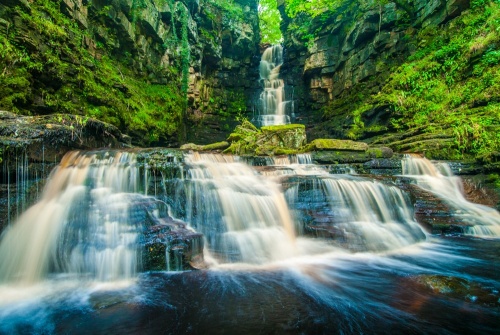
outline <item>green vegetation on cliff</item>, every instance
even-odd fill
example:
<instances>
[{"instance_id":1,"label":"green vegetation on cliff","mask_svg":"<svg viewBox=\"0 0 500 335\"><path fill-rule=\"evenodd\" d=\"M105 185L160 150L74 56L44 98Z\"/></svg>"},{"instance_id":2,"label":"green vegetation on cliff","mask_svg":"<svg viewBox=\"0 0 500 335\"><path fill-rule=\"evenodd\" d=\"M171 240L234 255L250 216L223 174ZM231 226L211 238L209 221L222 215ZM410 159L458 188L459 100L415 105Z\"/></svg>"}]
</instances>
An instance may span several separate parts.
<instances>
[{"instance_id":1,"label":"green vegetation on cliff","mask_svg":"<svg viewBox=\"0 0 500 335\"><path fill-rule=\"evenodd\" d=\"M180 82L176 69L150 69L149 76L166 78L167 82L163 84L154 83L142 73L133 70L134 56L127 52L117 55L110 41L117 40L116 36L110 36L108 40L104 40L98 36L115 34L111 29L105 32L98 32L99 26L86 29L60 11L60 3L44 0L34 0L26 7L2 7L2 17L14 17L15 26L10 22L2 20L3 30L0 30L0 80L0 108L23 114L60 113L87 115L115 125L143 139L142 143L146 144L158 141L162 137L174 135L180 130L186 98L179 91ZM98 22L108 20L112 8L108 6L100 9L90 6L88 15Z\"/></svg>"},{"instance_id":2,"label":"green vegetation on cliff","mask_svg":"<svg viewBox=\"0 0 500 335\"><path fill-rule=\"evenodd\" d=\"M407 24L412 16L413 5L409 2L404 0L362 0L358 1L342 0L286 0L285 11L286 16L293 19L287 29L300 39L306 46L310 46L312 41L322 32L333 22L338 23L349 17L358 17L364 12L374 9L381 12L383 6L390 3L402 10L400 17L398 17L399 24ZM379 30L382 23L382 17L379 22Z\"/></svg>"},{"instance_id":3,"label":"green vegetation on cliff","mask_svg":"<svg viewBox=\"0 0 500 335\"><path fill-rule=\"evenodd\" d=\"M388 129L398 132L417 132L423 134L435 134L452 139L445 149L449 158L461 158L474 157L489 161L498 159L500 148L500 1L491 1L477 0L472 2L471 9L452 21L443 30L430 26L415 33L410 37L416 41L420 41L415 52L400 66L395 68L379 93L360 99L363 95L348 98L358 104L353 113L354 123L348 135L352 138L363 138L365 133L371 130L364 125L373 110L387 109L391 111L391 116L387 125Z\"/></svg>"},{"instance_id":4,"label":"green vegetation on cliff","mask_svg":"<svg viewBox=\"0 0 500 335\"><path fill-rule=\"evenodd\" d=\"M112 124L131 135L136 145L177 145L189 136L186 124L192 120L188 112L215 115L228 114L232 117L247 110L245 89L250 85L243 81L222 86L220 81L237 67L251 66L249 50L257 49L257 1L240 2L232 0L132 0L86 1L10 0L0 5L0 108L24 115L63 113L93 117Z\"/></svg>"},{"instance_id":5,"label":"green vegetation on cliff","mask_svg":"<svg viewBox=\"0 0 500 335\"><path fill-rule=\"evenodd\" d=\"M424 152L428 158L445 159L477 159L486 162L497 162L500 157L500 1L476 0L468 2L452 0L431 2L419 1L362 1L358 2L313 0L309 1L287 0L283 12L287 14L285 44L295 49L288 52L296 58L291 68L301 61L307 94L303 98L312 111L320 111L317 124L312 124L309 133L312 138L330 136L363 140L373 144L386 145L397 151Z\"/></svg>"}]
</instances>

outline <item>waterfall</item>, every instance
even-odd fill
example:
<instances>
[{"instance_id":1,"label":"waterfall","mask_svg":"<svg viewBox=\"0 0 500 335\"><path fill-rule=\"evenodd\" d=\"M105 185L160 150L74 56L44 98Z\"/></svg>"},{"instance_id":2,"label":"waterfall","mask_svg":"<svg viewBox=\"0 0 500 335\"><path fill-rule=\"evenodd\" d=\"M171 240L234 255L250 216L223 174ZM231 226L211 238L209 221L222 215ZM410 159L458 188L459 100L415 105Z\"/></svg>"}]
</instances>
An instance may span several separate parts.
<instances>
[{"instance_id":1,"label":"waterfall","mask_svg":"<svg viewBox=\"0 0 500 335\"><path fill-rule=\"evenodd\" d=\"M402 161L402 165L403 175L406 175L416 180L418 186L425 190L429 191L443 200L455 209L454 214L470 225L466 228L465 233L470 235L481 236L500 236L500 213L493 209L482 205L473 203L466 200L463 193L463 187L460 177L454 176L448 164L444 163L434 164L430 161L426 159L409 155L405 155Z\"/></svg>"},{"instance_id":2,"label":"waterfall","mask_svg":"<svg viewBox=\"0 0 500 335\"><path fill-rule=\"evenodd\" d=\"M210 252L218 259L224 262L235 261L258 264L282 259L292 256L295 251L294 244L295 236L292 222L284 196L277 183L258 175L249 165L236 161L235 157L210 154L200 154L196 153L186 156L187 171L186 190L187 203L186 208L187 213L186 219L195 230L204 234Z\"/></svg>"},{"instance_id":3,"label":"waterfall","mask_svg":"<svg viewBox=\"0 0 500 335\"><path fill-rule=\"evenodd\" d=\"M287 198L291 207L296 209L299 218L308 221L307 227L328 236L349 249L360 251L383 251L396 249L416 243L425 239L425 235L420 227L413 217L409 200L405 194L395 186L388 186L376 181L372 181L346 175L338 176L324 174L314 178L309 177L297 179L292 179L292 187L287 190ZM314 219L310 213L315 211L319 214Z\"/></svg>"},{"instance_id":4,"label":"waterfall","mask_svg":"<svg viewBox=\"0 0 500 335\"><path fill-rule=\"evenodd\" d=\"M0 242L0 281L35 282L43 278L50 272L60 272L73 273L101 280L128 279L134 276L137 269L137 246L138 226L132 222L129 205L134 201L138 201L137 168L135 164L135 154L122 152L112 155L108 153L86 153L72 152L67 154L50 176L40 201L20 216L17 222L5 231Z\"/></svg>"},{"instance_id":5,"label":"waterfall","mask_svg":"<svg viewBox=\"0 0 500 335\"><path fill-rule=\"evenodd\" d=\"M311 229L328 232L336 241L339 237L354 250L382 251L398 248L423 240L424 235L416 223L404 193L398 189L381 183L347 175L331 175L324 169L311 163L311 156L307 154L254 161L255 166L244 163L245 159L234 156L195 153L184 156L184 171L181 178L154 175L147 166L140 171L135 152L69 152L50 176L39 202L22 214L16 222L5 230L0 241L0 281L36 282L53 274L64 274L101 281L109 281L134 278L140 269L182 268L182 253L194 255L188 245L205 239L207 251L218 262L264 264L310 253L309 243L296 237L307 220L296 213L314 213L310 199L298 199L312 192L325 207L320 209ZM173 219L168 203L174 206L176 216L185 218L185 222ZM166 254L160 257L154 253L156 248ZM166 264L158 264L164 256ZM150 179L155 181L148 189Z\"/></svg>"},{"instance_id":6,"label":"waterfall","mask_svg":"<svg viewBox=\"0 0 500 335\"><path fill-rule=\"evenodd\" d=\"M260 77L263 83L264 88L260 96L261 112L256 121L262 126L273 125L281 125L290 123L290 117L286 113L287 106L290 102L285 100L285 94L284 81L279 78L280 69L283 62L283 49L281 45L275 45L266 49L263 53L259 68Z\"/></svg>"}]
</instances>

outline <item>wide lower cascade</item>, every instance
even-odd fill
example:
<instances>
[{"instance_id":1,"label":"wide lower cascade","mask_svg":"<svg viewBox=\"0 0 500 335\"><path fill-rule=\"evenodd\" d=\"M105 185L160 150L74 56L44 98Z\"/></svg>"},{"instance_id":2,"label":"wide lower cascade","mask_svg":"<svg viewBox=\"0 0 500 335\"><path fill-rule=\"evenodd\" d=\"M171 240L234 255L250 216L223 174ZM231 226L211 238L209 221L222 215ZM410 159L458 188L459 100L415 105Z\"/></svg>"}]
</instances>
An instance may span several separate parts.
<instances>
[{"instance_id":1,"label":"wide lower cascade","mask_svg":"<svg viewBox=\"0 0 500 335\"><path fill-rule=\"evenodd\" d=\"M453 174L448 164L444 163L440 163L434 164L427 159L411 155L406 155L402 161L402 174L415 179L418 186L425 190L430 191L450 205L455 209L454 215L458 216L462 220L471 225L466 228L465 234L480 236L500 236L500 213L489 207L467 201L464 196L463 191L463 187L461 179Z\"/></svg>"},{"instance_id":2,"label":"wide lower cascade","mask_svg":"<svg viewBox=\"0 0 500 335\"><path fill-rule=\"evenodd\" d=\"M309 155L291 156L247 164L243 158L227 155L194 153L185 155L183 164L177 163L178 174L169 177L157 171L145 161L139 164L136 159L148 156L144 153L96 151L68 153L51 175L39 202L30 208L4 232L0 241L0 282L11 281L36 282L55 274L61 274L100 281L111 281L134 278L141 271L160 271L204 267L203 250L218 263L236 263L265 264L318 252L332 251L331 244L354 251L385 251L403 247L423 240L425 236L413 218L411 208L402 190L378 182L348 175L331 175L324 169L312 164ZM297 236L311 237L315 231L317 237L329 237L322 242ZM152 181L154 196L146 195Z\"/></svg>"},{"instance_id":3,"label":"wide lower cascade","mask_svg":"<svg viewBox=\"0 0 500 335\"><path fill-rule=\"evenodd\" d=\"M237 161L235 157L209 154L195 154L186 156L186 163L188 167L188 176L186 182L186 219L195 230L204 234L209 250L218 259L223 262L233 262L238 261L257 264L286 258L292 256L295 252L294 241L295 239L293 225L287 204L278 184L273 181L261 177L248 165Z\"/></svg>"}]
</instances>

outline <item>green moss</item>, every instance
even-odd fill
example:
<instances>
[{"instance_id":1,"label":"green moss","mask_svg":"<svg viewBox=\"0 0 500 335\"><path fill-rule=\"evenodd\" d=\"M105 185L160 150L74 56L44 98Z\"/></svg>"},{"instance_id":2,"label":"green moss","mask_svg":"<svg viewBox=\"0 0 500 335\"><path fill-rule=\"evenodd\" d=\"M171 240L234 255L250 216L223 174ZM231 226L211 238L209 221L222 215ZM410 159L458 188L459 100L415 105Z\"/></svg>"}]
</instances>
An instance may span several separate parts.
<instances>
[{"instance_id":1,"label":"green moss","mask_svg":"<svg viewBox=\"0 0 500 335\"><path fill-rule=\"evenodd\" d=\"M366 152L370 157L375 158L389 158L393 156L393 152L390 148L384 147L377 147L373 148L369 148Z\"/></svg>"},{"instance_id":2,"label":"green moss","mask_svg":"<svg viewBox=\"0 0 500 335\"><path fill-rule=\"evenodd\" d=\"M356 142L349 140L327 139L315 139L304 148L305 151L326 150L334 150L357 151L366 151L368 148L368 144L361 142Z\"/></svg>"},{"instance_id":3,"label":"green moss","mask_svg":"<svg viewBox=\"0 0 500 335\"><path fill-rule=\"evenodd\" d=\"M149 73L137 74L131 64L135 61L130 53L121 54L111 45L117 38L111 29L105 28L108 40L102 40L98 32L102 30L99 22L108 20L107 10L96 11L95 7L89 7L89 17L94 21L88 30L78 26L76 22L61 13L59 2L40 0L33 0L29 9L18 7L5 9L8 17L17 17L16 25L21 25L32 32L29 39L12 25L5 31L0 28L0 68L5 69L0 75L0 84L4 89L0 90L0 108L10 110L23 114L40 113L65 113L93 117L112 124L135 137L136 143L146 145L153 144L180 133L183 113L186 108L186 97L180 89L182 83L178 75L172 71L163 69L148 69ZM166 78L168 83L164 85L150 83L149 77Z\"/></svg>"},{"instance_id":4,"label":"green moss","mask_svg":"<svg viewBox=\"0 0 500 335\"><path fill-rule=\"evenodd\" d=\"M211 143L213 144L204 145L202 148L203 151L222 150L223 150L229 147L229 143L225 141L220 141L222 142Z\"/></svg>"},{"instance_id":5,"label":"green moss","mask_svg":"<svg viewBox=\"0 0 500 335\"><path fill-rule=\"evenodd\" d=\"M277 148L276 148L275 148L273 153L275 154L273 155L294 155L299 153L300 151L296 149Z\"/></svg>"},{"instance_id":6,"label":"green moss","mask_svg":"<svg viewBox=\"0 0 500 335\"><path fill-rule=\"evenodd\" d=\"M198 145L193 143L185 143L187 144L183 144L180 148L182 150L187 150L202 151L203 146L202 145Z\"/></svg>"},{"instance_id":7,"label":"green moss","mask_svg":"<svg viewBox=\"0 0 500 335\"><path fill-rule=\"evenodd\" d=\"M305 126L301 124L288 124L286 125L279 125L265 126L261 127L261 130L264 132L277 132L291 130L296 129L300 129L305 130Z\"/></svg>"},{"instance_id":8,"label":"green moss","mask_svg":"<svg viewBox=\"0 0 500 335\"><path fill-rule=\"evenodd\" d=\"M238 125L233 133L229 136L228 141L231 145L223 152L239 155L257 155L261 156L266 155L280 155L297 153L304 144L306 139L305 134L305 127L301 125L266 126L259 130L251 123L247 120L244 120L241 125Z\"/></svg>"},{"instance_id":9,"label":"green moss","mask_svg":"<svg viewBox=\"0 0 500 335\"><path fill-rule=\"evenodd\" d=\"M496 188L500 188L500 175L495 173L493 174L489 174L486 179L486 182L490 184L493 184Z\"/></svg>"}]
</instances>

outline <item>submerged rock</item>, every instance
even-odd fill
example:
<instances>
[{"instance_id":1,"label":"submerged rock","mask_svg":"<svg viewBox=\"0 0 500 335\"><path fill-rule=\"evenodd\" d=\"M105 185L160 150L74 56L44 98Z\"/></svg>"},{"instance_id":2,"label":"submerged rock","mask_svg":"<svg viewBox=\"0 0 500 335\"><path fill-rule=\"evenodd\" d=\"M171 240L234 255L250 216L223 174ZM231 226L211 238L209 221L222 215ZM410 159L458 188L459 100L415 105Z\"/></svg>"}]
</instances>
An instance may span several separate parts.
<instances>
[{"instance_id":1,"label":"submerged rock","mask_svg":"<svg viewBox=\"0 0 500 335\"><path fill-rule=\"evenodd\" d=\"M500 297L498 288L471 281L464 278L440 275L419 275L409 278L410 281L420 287L435 294L442 295L472 303L493 307L500 307Z\"/></svg>"}]
</instances>

